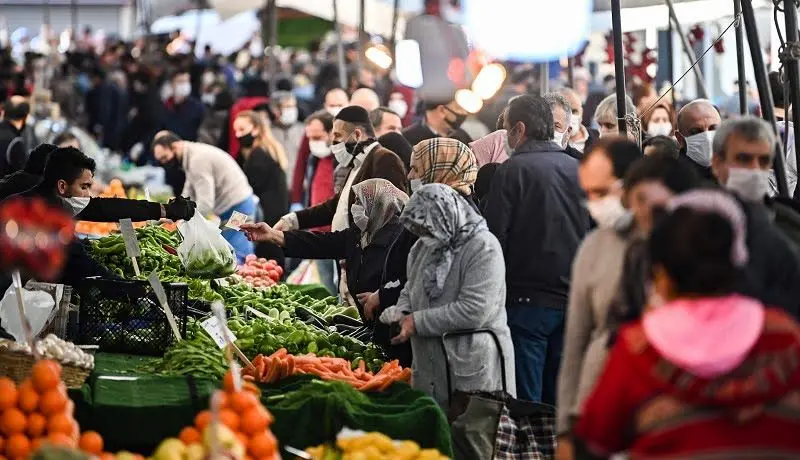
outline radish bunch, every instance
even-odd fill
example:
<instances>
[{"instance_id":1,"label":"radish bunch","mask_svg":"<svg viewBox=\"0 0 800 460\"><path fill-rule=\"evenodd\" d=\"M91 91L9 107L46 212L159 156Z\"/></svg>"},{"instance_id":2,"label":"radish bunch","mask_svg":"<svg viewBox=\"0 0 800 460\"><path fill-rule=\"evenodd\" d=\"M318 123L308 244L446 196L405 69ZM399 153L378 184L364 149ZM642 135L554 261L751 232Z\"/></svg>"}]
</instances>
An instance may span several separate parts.
<instances>
[{"instance_id":1,"label":"radish bunch","mask_svg":"<svg viewBox=\"0 0 800 460\"><path fill-rule=\"evenodd\" d=\"M277 284L283 274L283 268L274 260L267 260L264 258L259 258L251 254L246 257L244 264L237 267L236 273L243 278L246 283L253 287L269 287Z\"/></svg>"}]
</instances>

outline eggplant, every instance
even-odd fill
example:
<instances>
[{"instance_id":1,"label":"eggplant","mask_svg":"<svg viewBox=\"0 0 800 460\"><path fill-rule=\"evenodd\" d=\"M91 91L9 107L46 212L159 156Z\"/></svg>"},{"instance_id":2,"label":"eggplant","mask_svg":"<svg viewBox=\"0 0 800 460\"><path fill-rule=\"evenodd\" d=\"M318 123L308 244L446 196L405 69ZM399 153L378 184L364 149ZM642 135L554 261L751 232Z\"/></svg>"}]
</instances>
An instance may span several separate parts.
<instances>
[{"instance_id":1,"label":"eggplant","mask_svg":"<svg viewBox=\"0 0 800 460\"><path fill-rule=\"evenodd\" d=\"M356 319L354 319L348 316L342 315L334 315L331 319L332 323L339 325L339 324L346 325L358 328L364 326L364 323Z\"/></svg>"}]
</instances>

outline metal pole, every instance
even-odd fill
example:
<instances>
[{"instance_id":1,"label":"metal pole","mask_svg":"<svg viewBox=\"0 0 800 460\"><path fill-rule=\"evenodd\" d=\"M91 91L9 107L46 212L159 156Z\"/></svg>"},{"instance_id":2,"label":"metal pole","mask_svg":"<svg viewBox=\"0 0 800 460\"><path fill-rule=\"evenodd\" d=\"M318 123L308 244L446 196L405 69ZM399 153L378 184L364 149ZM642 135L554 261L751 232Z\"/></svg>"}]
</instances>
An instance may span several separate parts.
<instances>
[{"instance_id":1,"label":"metal pole","mask_svg":"<svg viewBox=\"0 0 800 460\"><path fill-rule=\"evenodd\" d=\"M567 60L567 74L568 86L573 89L574 89L574 58L572 57L568 57Z\"/></svg>"},{"instance_id":2,"label":"metal pole","mask_svg":"<svg viewBox=\"0 0 800 460\"><path fill-rule=\"evenodd\" d=\"M78 23L78 9L77 0L71 0L70 3L71 22L72 34L72 38L74 42L77 38L77 31L79 26Z\"/></svg>"},{"instance_id":3,"label":"metal pole","mask_svg":"<svg viewBox=\"0 0 800 460\"><path fill-rule=\"evenodd\" d=\"M666 45L669 58L667 64L670 87L670 91L672 92L670 99L673 112L675 114L676 104L677 104L674 84L675 86L674 63L674 50L673 37L674 33L672 21L668 19L668 33Z\"/></svg>"},{"instance_id":4,"label":"metal pole","mask_svg":"<svg viewBox=\"0 0 800 460\"><path fill-rule=\"evenodd\" d=\"M786 30L787 51L786 58L783 63L787 73L790 90L784 96L785 105L791 100L792 123L794 135L794 152L796 160L800 149L800 67L794 49L799 46L800 37L798 32L797 7L793 0L784 0L784 11ZM788 114L783 119L789 120ZM788 132L788 122L786 128Z\"/></svg>"},{"instance_id":5,"label":"metal pole","mask_svg":"<svg viewBox=\"0 0 800 460\"><path fill-rule=\"evenodd\" d=\"M548 92L549 88L549 62L544 62L539 65L539 72L540 82L539 80L540 86L540 94L542 96Z\"/></svg>"},{"instance_id":6,"label":"metal pole","mask_svg":"<svg viewBox=\"0 0 800 460\"><path fill-rule=\"evenodd\" d=\"M675 28L681 40L683 50L690 62L692 64L696 62L697 58L685 35L673 7L672 0L665 0L671 19L674 23ZM708 98L708 94L702 72L698 66L694 66L693 68L696 78L700 97L706 99Z\"/></svg>"},{"instance_id":7,"label":"metal pole","mask_svg":"<svg viewBox=\"0 0 800 460\"><path fill-rule=\"evenodd\" d=\"M50 0L45 0L44 4L43 15L43 24L49 26L50 24L51 11L50 10Z\"/></svg>"},{"instance_id":8,"label":"metal pole","mask_svg":"<svg viewBox=\"0 0 800 460\"><path fill-rule=\"evenodd\" d=\"M612 28L614 51L614 57L616 88L617 111L618 125L618 132L623 137L627 135L626 114L626 105L624 65L621 19L621 11L620 0L611 0Z\"/></svg>"},{"instance_id":9,"label":"metal pole","mask_svg":"<svg viewBox=\"0 0 800 460\"><path fill-rule=\"evenodd\" d=\"M747 99L746 78L744 48L744 40L741 19L735 29L736 50L737 56L739 104L740 106L740 115L747 115ZM734 0L734 14L738 17L741 13L741 0Z\"/></svg>"},{"instance_id":10,"label":"metal pole","mask_svg":"<svg viewBox=\"0 0 800 460\"><path fill-rule=\"evenodd\" d=\"M344 49L342 39L342 32L338 17L338 0L332 0L333 10L333 20L337 38L337 56L340 86L343 89L347 90L347 79L345 62Z\"/></svg>"},{"instance_id":11,"label":"metal pole","mask_svg":"<svg viewBox=\"0 0 800 460\"><path fill-rule=\"evenodd\" d=\"M270 30L269 33L269 44L270 50L269 54L268 69L270 76L269 86L271 94L275 93L278 76L277 48L278 44L278 20L277 22L278 10L276 0L268 0L268 10Z\"/></svg>"},{"instance_id":12,"label":"metal pole","mask_svg":"<svg viewBox=\"0 0 800 460\"><path fill-rule=\"evenodd\" d=\"M741 3L743 20L753 64L756 83L759 95L762 113L762 117L771 124L776 134L778 134L774 109L774 101L769 83L757 29L756 22L751 0L742 0ZM788 197L788 189L786 179L782 143L780 136L778 136L775 159L773 165L777 183L779 196ZM795 32L795 39L798 37Z\"/></svg>"},{"instance_id":13,"label":"metal pole","mask_svg":"<svg viewBox=\"0 0 800 460\"><path fill-rule=\"evenodd\" d=\"M366 0L360 0L359 21L358 38L359 48L358 59L360 64L366 50L367 42L365 26L366 20Z\"/></svg>"},{"instance_id":14,"label":"metal pole","mask_svg":"<svg viewBox=\"0 0 800 460\"><path fill-rule=\"evenodd\" d=\"M393 7L393 13L391 34L390 41L390 49L392 54L394 54L395 49L397 29L397 25L399 17L399 0L394 0Z\"/></svg>"}]
</instances>

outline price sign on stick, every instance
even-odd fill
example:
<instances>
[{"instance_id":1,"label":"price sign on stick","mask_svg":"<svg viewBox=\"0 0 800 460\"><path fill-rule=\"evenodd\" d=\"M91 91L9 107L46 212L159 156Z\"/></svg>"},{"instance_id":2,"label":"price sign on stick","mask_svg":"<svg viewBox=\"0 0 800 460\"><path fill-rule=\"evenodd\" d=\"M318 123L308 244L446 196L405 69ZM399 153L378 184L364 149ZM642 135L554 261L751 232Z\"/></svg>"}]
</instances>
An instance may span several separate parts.
<instances>
[{"instance_id":1,"label":"price sign on stick","mask_svg":"<svg viewBox=\"0 0 800 460\"><path fill-rule=\"evenodd\" d=\"M22 326L24 335L27 342L35 359L39 359L38 353L36 349L32 329L25 312L23 297L23 287L22 285L20 271L17 269L12 272L12 282L14 287L17 300L18 311L20 316L20 323Z\"/></svg>"},{"instance_id":2,"label":"price sign on stick","mask_svg":"<svg viewBox=\"0 0 800 460\"><path fill-rule=\"evenodd\" d=\"M168 304L166 294L162 284L159 279L155 271L154 271L147 277L148 281L152 287L159 303L165 313L170 326L177 341L181 341L182 340L178 326L174 316Z\"/></svg>"},{"instance_id":3,"label":"price sign on stick","mask_svg":"<svg viewBox=\"0 0 800 460\"><path fill-rule=\"evenodd\" d=\"M120 219L119 223L126 249L126 254L131 258L135 273L136 276L140 276L140 270L136 258L140 256L140 250L133 225L133 224L131 219Z\"/></svg>"},{"instance_id":4,"label":"price sign on stick","mask_svg":"<svg viewBox=\"0 0 800 460\"><path fill-rule=\"evenodd\" d=\"M238 367L236 367L230 352L234 351L240 359L249 367L253 367L253 365L240 349L234 343L236 339L232 332L228 329L223 305L218 301L212 304L212 313L222 327L226 350L226 354L232 371L238 370ZM235 385L237 390L241 388L240 373L236 372L233 372Z\"/></svg>"}]
</instances>

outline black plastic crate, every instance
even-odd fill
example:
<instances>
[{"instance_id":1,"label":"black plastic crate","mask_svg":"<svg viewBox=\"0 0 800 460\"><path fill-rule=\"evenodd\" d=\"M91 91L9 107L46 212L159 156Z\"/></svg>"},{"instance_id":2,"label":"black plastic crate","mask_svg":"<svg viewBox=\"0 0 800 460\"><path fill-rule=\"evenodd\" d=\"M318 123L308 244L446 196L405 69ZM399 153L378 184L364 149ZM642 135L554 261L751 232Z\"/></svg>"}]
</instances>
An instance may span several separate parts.
<instances>
[{"instance_id":1,"label":"black plastic crate","mask_svg":"<svg viewBox=\"0 0 800 460\"><path fill-rule=\"evenodd\" d=\"M98 345L103 352L122 353L157 356L162 355L175 340L167 318L148 282L136 280L113 280L97 278L88 278L79 290L80 300L77 341L81 345ZM186 334L188 293L188 286L184 283L163 283L168 303L183 338Z\"/></svg>"}]
</instances>

